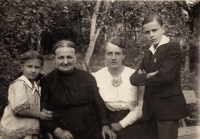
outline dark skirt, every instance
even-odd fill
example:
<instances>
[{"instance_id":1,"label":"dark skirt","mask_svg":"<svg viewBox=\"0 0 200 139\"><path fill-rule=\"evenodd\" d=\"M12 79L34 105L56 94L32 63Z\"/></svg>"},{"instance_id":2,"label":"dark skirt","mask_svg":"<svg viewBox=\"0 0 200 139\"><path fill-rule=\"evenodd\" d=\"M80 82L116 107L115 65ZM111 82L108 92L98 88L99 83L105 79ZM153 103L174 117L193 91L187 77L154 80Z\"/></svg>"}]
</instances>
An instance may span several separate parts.
<instances>
[{"instance_id":1,"label":"dark skirt","mask_svg":"<svg viewBox=\"0 0 200 139\"><path fill-rule=\"evenodd\" d=\"M121 129L120 131L115 131L116 135L117 135L117 139L150 139L150 135L147 127L144 122L140 119L133 123L133 124ZM127 110L117 111L112 111L108 110L109 122L111 123L115 123L120 121L131 111Z\"/></svg>"},{"instance_id":2,"label":"dark skirt","mask_svg":"<svg viewBox=\"0 0 200 139\"><path fill-rule=\"evenodd\" d=\"M101 134L102 128L99 122L98 121L95 109L94 108L92 105L86 105L84 106L73 106L66 108L63 110L55 112L54 121L57 125L63 129L68 131L73 135L74 139L103 139ZM57 138L55 137L54 137L55 139Z\"/></svg>"}]
</instances>

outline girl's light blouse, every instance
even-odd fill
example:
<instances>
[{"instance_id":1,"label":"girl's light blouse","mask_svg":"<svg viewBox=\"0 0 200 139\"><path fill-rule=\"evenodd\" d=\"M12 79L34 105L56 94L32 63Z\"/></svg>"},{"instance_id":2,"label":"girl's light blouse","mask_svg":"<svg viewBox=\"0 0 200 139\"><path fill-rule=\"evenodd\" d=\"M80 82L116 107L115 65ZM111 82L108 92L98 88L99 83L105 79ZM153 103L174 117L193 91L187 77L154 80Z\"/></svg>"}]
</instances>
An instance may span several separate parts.
<instances>
[{"instance_id":1,"label":"girl's light blouse","mask_svg":"<svg viewBox=\"0 0 200 139\"><path fill-rule=\"evenodd\" d=\"M37 85L35 81L34 83L34 87L26 77L22 75L21 77L20 77L11 84L8 91L8 100L9 104L5 108L3 116L1 120L0 129L0 134L2 134L4 139L11 139L18 138L35 134L39 134L39 129L40 125L39 124L39 120L34 118L29 118L18 116L17 113L22 110L27 109L34 109L38 111L40 111L40 89Z\"/></svg>"}]
</instances>

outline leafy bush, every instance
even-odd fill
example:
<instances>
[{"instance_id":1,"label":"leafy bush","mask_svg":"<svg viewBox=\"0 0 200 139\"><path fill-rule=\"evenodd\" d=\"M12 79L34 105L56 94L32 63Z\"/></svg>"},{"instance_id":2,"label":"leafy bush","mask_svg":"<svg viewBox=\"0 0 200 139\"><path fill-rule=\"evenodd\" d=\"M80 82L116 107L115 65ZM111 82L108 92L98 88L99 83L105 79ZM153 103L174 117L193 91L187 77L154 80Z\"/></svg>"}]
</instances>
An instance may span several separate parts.
<instances>
[{"instance_id":1,"label":"leafy bush","mask_svg":"<svg viewBox=\"0 0 200 139\"><path fill-rule=\"evenodd\" d=\"M198 81L197 75L195 71L193 72L184 72L182 69L181 74L181 80L182 90L194 90L195 94L196 92L196 97L199 97L198 91L199 89L198 90L198 85L199 79ZM200 112L199 110L199 106L200 106L197 102L197 104L195 103L191 103L193 104L187 104L187 106L189 113L189 117L193 119L199 119ZM186 119L185 121L187 126L195 126L199 125L199 120L191 120L193 121Z\"/></svg>"},{"instance_id":2,"label":"leafy bush","mask_svg":"<svg viewBox=\"0 0 200 139\"><path fill-rule=\"evenodd\" d=\"M199 87L197 86L198 84L198 79L197 74L194 70L194 72L188 72L190 71L187 72L181 71L181 81L182 89L185 90L195 90Z\"/></svg>"},{"instance_id":3,"label":"leafy bush","mask_svg":"<svg viewBox=\"0 0 200 139\"><path fill-rule=\"evenodd\" d=\"M14 52L12 54L4 48L2 47L0 47L0 79L0 115L2 115L4 107L7 105L7 93L9 85L14 79L19 72L20 72L20 67L17 58L14 58L13 56L17 57L16 56L17 51L15 49Z\"/></svg>"},{"instance_id":4,"label":"leafy bush","mask_svg":"<svg viewBox=\"0 0 200 139\"><path fill-rule=\"evenodd\" d=\"M200 105L198 104L188 104L187 107L190 114L189 117L193 119L199 119L200 114L199 107ZM200 120L187 120L186 118L186 125L189 126L196 126L200 124L199 121Z\"/></svg>"}]
</instances>

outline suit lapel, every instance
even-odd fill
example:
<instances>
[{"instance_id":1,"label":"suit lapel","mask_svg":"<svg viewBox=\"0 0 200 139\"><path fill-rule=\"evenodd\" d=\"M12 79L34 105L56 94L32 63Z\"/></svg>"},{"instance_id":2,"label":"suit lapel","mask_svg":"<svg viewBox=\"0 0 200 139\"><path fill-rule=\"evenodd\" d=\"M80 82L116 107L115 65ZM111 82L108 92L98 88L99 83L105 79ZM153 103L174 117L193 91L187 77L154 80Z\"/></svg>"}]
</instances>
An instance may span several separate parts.
<instances>
[{"instance_id":1,"label":"suit lapel","mask_svg":"<svg viewBox=\"0 0 200 139\"><path fill-rule=\"evenodd\" d=\"M160 46L159 47L156 51L154 55L154 63L155 63L151 70L151 71L155 71L153 70L158 69L157 67L161 68L160 67L161 65L160 64L164 62L162 62L163 58L162 60L164 50L165 48L165 44Z\"/></svg>"},{"instance_id":2,"label":"suit lapel","mask_svg":"<svg viewBox=\"0 0 200 139\"><path fill-rule=\"evenodd\" d=\"M150 61L151 51L149 49L146 53L144 60L144 64L145 68L144 67L145 71L146 72L148 73L150 70Z\"/></svg>"}]
</instances>

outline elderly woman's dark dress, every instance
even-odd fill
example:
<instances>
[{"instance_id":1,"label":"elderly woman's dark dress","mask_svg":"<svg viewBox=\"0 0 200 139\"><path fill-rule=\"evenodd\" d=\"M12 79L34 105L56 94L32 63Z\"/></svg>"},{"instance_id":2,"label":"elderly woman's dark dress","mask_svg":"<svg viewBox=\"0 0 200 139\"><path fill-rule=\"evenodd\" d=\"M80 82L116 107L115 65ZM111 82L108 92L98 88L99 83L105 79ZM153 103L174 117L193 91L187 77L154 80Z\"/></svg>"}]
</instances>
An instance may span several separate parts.
<instances>
[{"instance_id":1,"label":"elderly woman's dark dress","mask_svg":"<svg viewBox=\"0 0 200 139\"><path fill-rule=\"evenodd\" d=\"M41 80L42 93L41 99L43 108L50 110L54 112L54 117L52 121L42 121L42 128L47 131L53 133L56 128L59 127L72 133L75 139L102 139L101 131L103 125L109 125L107 120L105 111L106 107L102 99L99 94L95 79L92 75L84 71L74 68L72 72L67 74L63 73L57 69L48 74Z\"/></svg>"}]
</instances>

